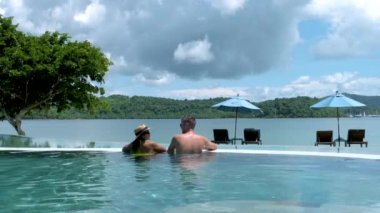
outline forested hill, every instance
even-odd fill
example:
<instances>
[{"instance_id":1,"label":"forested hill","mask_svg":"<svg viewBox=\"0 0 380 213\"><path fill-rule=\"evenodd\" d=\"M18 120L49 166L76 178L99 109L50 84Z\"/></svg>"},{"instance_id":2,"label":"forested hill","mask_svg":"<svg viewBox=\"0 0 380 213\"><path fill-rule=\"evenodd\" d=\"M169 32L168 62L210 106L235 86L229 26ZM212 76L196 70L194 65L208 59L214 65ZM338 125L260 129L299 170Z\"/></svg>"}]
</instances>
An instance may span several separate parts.
<instances>
[{"instance_id":1,"label":"forested hill","mask_svg":"<svg viewBox=\"0 0 380 213\"><path fill-rule=\"evenodd\" d=\"M366 96L351 94L345 94L346 96L354 99L365 104L370 107L375 108L380 108L380 96Z\"/></svg>"},{"instance_id":2,"label":"forested hill","mask_svg":"<svg viewBox=\"0 0 380 213\"><path fill-rule=\"evenodd\" d=\"M26 118L41 118L64 119L74 119L78 118L91 119L114 119L118 118L123 119L151 118L158 119L168 119L173 118L177 119L186 114L190 114L194 115L198 118L225 118L234 117L235 113L222 111L212 108L211 106L222 101L226 100L226 98L215 98L203 100L179 100L155 97L112 95L112 96L100 98L104 101L105 105L93 113L85 112L73 109L64 111L59 113L53 109L45 111L35 111ZM240 112L239 117L245 117L250 118L254 117L269 118L286 118L309 117L331 117L336 116L336 109L310 109L311 105L316 103L321 99L308 97L296 97L294 98L278 98L273 100L269 100L261 102L253 103L262 109L263 113L257 112L244 114ZM351 114L354 115L364 112L367 114L380 114L380 96L366 96L345 94L365 104L368 107L345 109L341 110L343 116Z\"/></svg>"}]
</instances>

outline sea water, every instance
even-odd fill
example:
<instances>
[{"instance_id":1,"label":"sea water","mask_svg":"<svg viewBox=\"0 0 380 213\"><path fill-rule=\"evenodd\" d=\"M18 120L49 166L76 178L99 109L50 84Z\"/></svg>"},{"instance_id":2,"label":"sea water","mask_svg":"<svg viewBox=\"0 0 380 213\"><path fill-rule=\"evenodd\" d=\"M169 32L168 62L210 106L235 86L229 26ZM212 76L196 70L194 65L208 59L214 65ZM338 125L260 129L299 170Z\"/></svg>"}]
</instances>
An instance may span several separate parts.
<instances>
[{"instance_id":1,"label":"sea water","mask_svg":"<svg viewBox=\"0 0 380 213\"><path fill-rule=\"evenodd\" d=\"M166 146L170 143L172 136L180 132L180 119L137 119L115 120L27 120L23 121L23 127L27 136L32 138L40 143L49 142L51 146L75 147L84 146L94 141L97 147L120 147L134 139L133 131L136 126L143 123L147 125L151 128L151 135L152 139ZM237 138L243 138L243 132L244 128L257 128L261 130L261 137L264 145L273 146L304 146L308 147L313 146L316 140L316 130L334 130L333 137L338 138L337 118L306 118L304 119L238 119L236 135ZM380 131L377 130L380 125L380 118L340 118L340 133L341 137L346 138L348 129L366 129L366 138L370 148L380 148ZM205 136L211 139L213 138L213 129L221 128L228 129L230 138L233 138L235 134L234 127L235 119L197 119L196 132ZM15 134L15 132L9 124L5 121L0 123L0 134ZM358 144L353 147L360 147ZM341 146L345 146L342 141Z\"/></svg>"}]
</instances>

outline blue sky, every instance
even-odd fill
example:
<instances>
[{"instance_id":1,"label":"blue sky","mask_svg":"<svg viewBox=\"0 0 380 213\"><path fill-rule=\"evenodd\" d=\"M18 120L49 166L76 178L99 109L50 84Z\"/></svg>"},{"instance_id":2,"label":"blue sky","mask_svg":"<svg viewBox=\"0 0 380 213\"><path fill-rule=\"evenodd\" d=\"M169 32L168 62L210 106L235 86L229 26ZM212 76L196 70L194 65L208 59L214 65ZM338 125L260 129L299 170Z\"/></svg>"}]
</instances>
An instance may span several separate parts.
<instances>
[{"instance_id":1,"label":"blue sky","mask_svg":"<svg viewBox=\"0 0 380 213\"><path fill-rule=\"evenodd\" d=\"M19 29L34 34L40 34L46 31L56 31L69 33L74 40L88 40L101 49L114 63L107 75L104 86L108 95L113 94L155 96L179 99L190 99L220 97L229 97L238 94L254 102L277 98L301 96L323 97L333 93L338 89L343 92L367 95L380 95L380 38L380 1L376 0L196 0L187 1L169 0L112 0L72 0L62 1L40 0L0 0L0 13L5 16L14 16L14 22L19 24Z\"/></svg>"}]
</instances>

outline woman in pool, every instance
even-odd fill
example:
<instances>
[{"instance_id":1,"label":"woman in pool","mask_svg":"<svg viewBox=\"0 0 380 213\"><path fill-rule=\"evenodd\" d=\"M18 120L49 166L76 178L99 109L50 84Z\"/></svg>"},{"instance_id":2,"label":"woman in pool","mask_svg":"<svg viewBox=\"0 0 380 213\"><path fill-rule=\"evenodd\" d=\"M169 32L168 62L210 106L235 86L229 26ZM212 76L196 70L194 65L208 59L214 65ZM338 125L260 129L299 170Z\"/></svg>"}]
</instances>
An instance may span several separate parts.
<instances>
[{"instance_id":1,"label":"woman in pool","mask_svg":"<svg viewBox=\"0 0 380 213\"><path fill-rule=\"evenodd\" d=\"M128 154L143 155L151 155L166 152L166 148L151 140L150 139L150 131L149 133L150 128L144 124L137 126L136 129L135 128L134 133L136 137L133 142L129 144L124 146L122 150L123 152Z\"/></svg>"}]
</instances>

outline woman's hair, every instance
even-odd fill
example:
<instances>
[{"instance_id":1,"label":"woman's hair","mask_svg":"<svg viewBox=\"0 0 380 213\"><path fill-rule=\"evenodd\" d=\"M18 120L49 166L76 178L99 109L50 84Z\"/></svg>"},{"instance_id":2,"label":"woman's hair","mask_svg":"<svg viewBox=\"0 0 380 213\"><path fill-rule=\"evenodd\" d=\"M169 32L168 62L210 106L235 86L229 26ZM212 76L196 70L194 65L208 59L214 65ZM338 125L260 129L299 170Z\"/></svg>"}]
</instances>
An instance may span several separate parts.
<instances>
[{"instance_id":1,"label":"woman's hair","mask_svg":"<svg viewBox=\"0 0 380 213\"><path fill-rule=\"evenodd\" d=\"M142 138L143 140L143 135L145 134L142 134L139 136L132 142L131 153L135 153L137 152L140 145L140 142Z\"/></svg>"}]
</instances>

